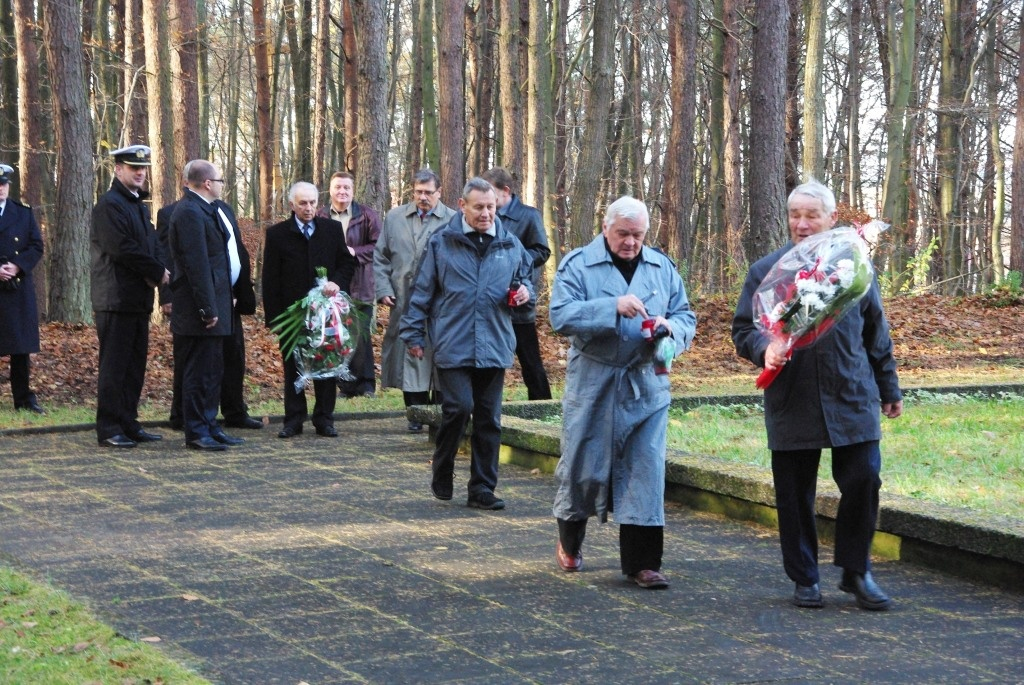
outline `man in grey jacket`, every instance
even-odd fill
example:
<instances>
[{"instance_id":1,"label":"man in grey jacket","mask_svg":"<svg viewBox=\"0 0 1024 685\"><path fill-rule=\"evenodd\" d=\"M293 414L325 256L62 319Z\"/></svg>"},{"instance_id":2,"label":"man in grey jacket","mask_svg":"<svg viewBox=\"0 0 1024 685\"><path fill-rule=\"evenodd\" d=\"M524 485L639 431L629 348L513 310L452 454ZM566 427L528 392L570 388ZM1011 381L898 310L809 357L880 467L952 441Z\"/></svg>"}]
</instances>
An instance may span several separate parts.
<instances>
[{"instance_id":1,"label":"man in grey jacket","mask_svg":"<svg viewBox=\"0 0 1024 685\"><path fill-rule=\"evenodd\" d=\"M512 367L515 338L512 328L511 310L529 303L534 297L530 280L531 260L519 240L496 221L496 193L487 181L475 177L466 184L459 202L462 212L431 237L424 252L399 333L412 358L422 358L427 338L431 341L442 400L442 423L438 430L432 465L431 491L438 500L452 499L455 456L471 414L473 420L471 469L467 505L476 509L501 510L506 504L495 496L501 431L500 418L505 369Z\"/></svg>"},{"instance_id":2,"label":"man in grey jacket","mask_svg":"<svg viewBox=\"0 0 1024 685\"><path fill-rule=\"evenodd\" d=\"M751 265L733 320L732 336L738 355L768 370L784 369L764 391L765 419L776 494L780 541L785 572L795 584L793 603L798 607L817 608L823 605L819 579L815 505L817 474L822 447L831 448L832 473L841 493L835 528L835 565L843 569L839 590L853 594L857 605L866 610L887 610L892 602L871 577L869 555L878 513L881 457L879 443L881 436L880 415L897 419L903 408L892 344L877 281L855 307L811 347L796 351L787 363L784 343L770 340L754 324L752 298L768 271L787 251L807 237L829 230L838 218L833 192L815 180L796 187L788 198L788 218L791 242Z\"/></svg>"}]
</instances>

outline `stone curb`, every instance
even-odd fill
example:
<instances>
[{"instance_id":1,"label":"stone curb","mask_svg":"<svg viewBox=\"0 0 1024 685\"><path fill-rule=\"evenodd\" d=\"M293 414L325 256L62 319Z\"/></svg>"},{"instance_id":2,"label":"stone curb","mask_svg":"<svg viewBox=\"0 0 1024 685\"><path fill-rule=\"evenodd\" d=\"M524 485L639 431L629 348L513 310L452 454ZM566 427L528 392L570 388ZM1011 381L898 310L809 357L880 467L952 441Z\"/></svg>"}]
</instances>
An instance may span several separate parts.
<instances>
[{"instance_id":1,"label":"stone curb","mask_svg":"<svg viewBox=\"0 0 1024 685\"><path fill-rule=\"evenodd\" d=\"M1024 591L1024 521L953 506L930 503L908 497L883 493L873 552L882 557L911 562L951 574L981 581L1016 591ZM666 474L666 499L694 508L775 527L774 489L770 470L669 449ZM503 408L501 461L553 473L560 451L560 428L556 422L544 423L545 419L558 416L561 409L559 401L505 403ZM840 493L830 480L819 479L817 502L821 539L831 540ZM910 389L904 391L911 398L915 392L984 394L996 397L1004 393L1024 394L1024 384ZM761 396L740 395L696 398L674 397L673 406L683 408L705 404L760 404ZM408 408L408 417L430 426L431 438L440 422L440 408L434 405Z\"/></svg>"}]
</instances>

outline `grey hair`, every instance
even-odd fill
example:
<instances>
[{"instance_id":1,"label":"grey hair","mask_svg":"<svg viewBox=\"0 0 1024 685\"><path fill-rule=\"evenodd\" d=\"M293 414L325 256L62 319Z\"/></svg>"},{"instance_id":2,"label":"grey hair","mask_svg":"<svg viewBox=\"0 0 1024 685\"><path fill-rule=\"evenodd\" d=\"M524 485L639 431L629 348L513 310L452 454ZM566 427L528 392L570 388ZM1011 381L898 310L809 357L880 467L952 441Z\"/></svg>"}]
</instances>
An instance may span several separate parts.
<instances>
[{"instance_id":1,"label":"grey hair","mask_svg":"<svg viewBox=\"0 0 1024 685\"><path fill-rule=\"evenodd\" d=\"M314 184L304 181L298 181L289 188L287 199L290 204L294 203L295 193L300 190L310 190L319 199L319 192Z\"/></svg>"},{"instance_id":2,"label":"grey hair","mask_svg":"<svg viewBox=\"0 0 1024 685\"><path fill-rule=\"evenodd\" d=\"M434 183L435 190L441 188L441 182L439 176L432 170L428 168L424 168L415 173L412 180L414 185L426 183Z\"/></svg>"},{"instance_id":3,"label":"grey hair","mask_svg":"<svg viewBox=\"0 0 1024 685\"><path fill-rule=\"evenodd\" d=\"M483 192L488 192L496 194L493 186L486 180L480 177L473 177L464 185L462 196L464 200L468 200L470 193L474 191Z\"/></svg>"},{"instance_id":4,"label":"grey hair","mask_svg":"<svg viewBox=\"0 0 1024 685\"><path fill-rule=\"evenodd\" d=\"M634 220L638 220L642 222L645 230L649 229L649 212L645 204L639 200L630 196L623 196L616 200L608 206L602 225L606 228L612 226L619 218Z\"/></svg>"},{"instance_id":5,"label":"grey hair","mask_svg":"<svg viewBox=\"0 0 1024 685\"><path fill-rule=\"evenodd\" d=\"M807 182L797 186L792 190L787 200L787 207L793 200L795 196L803 196L818 200L822 203L823 208L826 213L830 215L836 211L836 200L832 191L827 187L813 178L809 178Z\"/></svg>"}]
</instances>

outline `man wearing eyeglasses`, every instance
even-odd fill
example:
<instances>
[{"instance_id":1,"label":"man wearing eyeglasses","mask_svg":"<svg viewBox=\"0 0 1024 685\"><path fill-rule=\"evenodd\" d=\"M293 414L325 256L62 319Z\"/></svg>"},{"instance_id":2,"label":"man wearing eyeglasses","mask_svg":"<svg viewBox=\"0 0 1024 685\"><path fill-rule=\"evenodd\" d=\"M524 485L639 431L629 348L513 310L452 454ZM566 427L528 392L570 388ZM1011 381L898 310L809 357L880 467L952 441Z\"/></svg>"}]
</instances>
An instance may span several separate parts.
<instances>
[{"instance_id":1,"label":"man wearing eyeglasses","mask_svg":"<svg viewBox=\"0 0 1024 685\"><path fill-rule=\"evenodd\" d=\"M244 244L234 211L223 199L216 199L215 203L219 211L223 212L231 228L238 254L240 269L238 278L233 282L232 334L223 338L223 377L220 393L220 408L223 418L223 425L230 428L249 429L263 429L263 424L260 419L250 416L244 398L244 379L246 363L245 343L241 315L255 315L256 301L251 272L251 257ZM174 366L172 397L169 420L172 430L184 430L182 405L183 367L179 336L174 336L173 344ZM163 207L157 212L157 254L162 263L173 272L173 262L169 253L168 238L171 218L180 200ZM167 285L159 287L159 301L161 312L169 318L173 311L171 287ZM204 160L193 160L185 165L183 172L183 186L187 191L187 178L193 164L204 162Z\"/></svg>"},{"instance_id":2,"label":"man wearing eyeglasses","mask_svg":"<svg viewBox=\"0 0 1024 685\"><path fill-rule=\"evenodd\" d=\"M389 324L382 343L381 388L395 387L403 390L405 406L427 404L430 400L430 394L433 357L429 344L423 351L422 359L410 357L398 336L399 320L406 310L417 268L430 236L448 223L457 213L440 202L440 179L431 169L422 169L413 176L413 201L388 211L374 251L374 281L376 302L390 308ZM422 424L410 420L407 428L412 432L422 431Z\"/></svg>"},{"instance_id":3,"label":"man wearing eyeglasses","mask_svg":"<svg viewBox=\"0 0 1024 685\"><path fill-rule=\"evenodd\" d=\"M241 265L234 229L225 213L218 205L224 186L220 171L215 165L205 160L193 160L188 166L185 194L172 213L167 239L169 252L173 265L174 280L171 285L171 328L182 356L174 362L182 364L182 411L187 448L209 451L221 451L245 441L226 434L216 421L224 368L223 358L224 338L232 334L234 305L232 287L240 277Z\"/></svg>"}]
</instances>

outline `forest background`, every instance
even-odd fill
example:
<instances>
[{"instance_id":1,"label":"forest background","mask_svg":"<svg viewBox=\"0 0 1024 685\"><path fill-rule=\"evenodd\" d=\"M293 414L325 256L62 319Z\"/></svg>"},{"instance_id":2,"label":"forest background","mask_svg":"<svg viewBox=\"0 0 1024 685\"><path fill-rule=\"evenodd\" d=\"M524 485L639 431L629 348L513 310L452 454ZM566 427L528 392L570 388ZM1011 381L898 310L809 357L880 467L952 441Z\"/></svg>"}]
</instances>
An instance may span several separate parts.
<instances>
[{"instance_id":1,"label":"forest background","mask_svg":"<svg viewBox=\"0 0 1024 685\"><path fill-rule=\"evenodd\" d=\"M443 202L454 207L464 179L499 164L514 172L523 201L542 209L556 258L595 235L604 205L625 192L643 199L652 210L651 240L674 257L693 295L735 292L749 263L786 241L785 195L798 181L813 175L837 191L844 223L881 217L893 226L879 237L873 255L886 293L973 294L1004 282L1019 289L1024 257L1024 103L1020 103L1024 2L995 0L852 0L660 0L104 0L0 0L0 159L18 167L11 194L36 208L47 242L39 295L48 321L90 323L88 272L89 210L111 179L110 149L144 141L155 150L150 184L154 209L177 198L184 161L205 157L220 165L229 182L226 199L260 231L287 212L283 197L293 180L310 180L322 188L335 169L357 174L357 201L382 211L405 201L412 172L427 165L441 173Z\"/></svg>"}]
</instances>

